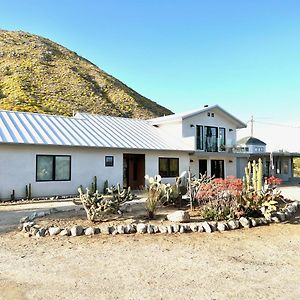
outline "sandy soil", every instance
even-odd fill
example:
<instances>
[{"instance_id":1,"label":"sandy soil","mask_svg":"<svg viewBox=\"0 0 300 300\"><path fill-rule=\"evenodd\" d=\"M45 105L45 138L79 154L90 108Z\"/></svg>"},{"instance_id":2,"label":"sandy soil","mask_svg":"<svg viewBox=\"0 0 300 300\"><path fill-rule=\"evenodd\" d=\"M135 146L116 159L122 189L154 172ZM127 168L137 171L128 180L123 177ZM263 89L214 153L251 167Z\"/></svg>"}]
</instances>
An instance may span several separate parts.
<instances>
[{"instance_id":1,"label":"sandy soil","mask_svg":"<svg viewBox=\"0 0 300 300\"><path fill-rule=\"evenodd\" d=\"M105 236L99 235L91 237L67 237L25 238L21 233L13 231L0 235L0 299L201 299L300 299L300 218L299 213L294 219L285 224L273 224L269 226L213 234L199 233L163 235L164 234L148 235Z\"/></svg>"}]
</instances>

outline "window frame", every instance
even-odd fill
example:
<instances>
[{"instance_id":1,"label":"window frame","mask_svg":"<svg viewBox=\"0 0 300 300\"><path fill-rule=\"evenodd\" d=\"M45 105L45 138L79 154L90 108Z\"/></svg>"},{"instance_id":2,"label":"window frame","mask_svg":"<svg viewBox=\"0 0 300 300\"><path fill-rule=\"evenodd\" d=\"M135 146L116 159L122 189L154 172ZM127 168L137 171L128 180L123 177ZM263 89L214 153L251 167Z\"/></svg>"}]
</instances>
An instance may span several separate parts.
<instances>
[{"instance_id":1,"label":"window frame","mask_svg":"<svg viewBox=\"0 0 300 300\"><path fill-rule=\"evenodd\" d=\"M44 154L36 154L36 182L60 182L71 181L71 165L72 167L71 159L72 161L71 155L62 155ZM52 157L52 179L48 179L42 180L43 179L38 179L38 157ZM69 159L69 174L68 179L61 179L59 180L55 179L56 175L56 157L68 157Z\"/></svg>"},{"instance_id":2,"label":"window frame","mask_svg":"<svg viewBox=\"0 0 300 300\"><path fill-rule=\"evenodd\" d=\"M163 178L175 178L179 176L179 158L173 157L159 157L159 167L158 171L159 175ZM176 175L170 175L171 171L170 170L170 161L172 160L176 160L177 164L177 166ZM161 160L167 160L167 175L162 175L161 172L160 167L161 169Z\"/></svg>"},{"instance_id":3,"label":"window frame","mask_svg":"<svg viewBox=\"0 0 300 300\"><path fill-rule=\"evenodd\" d=\"M204 151L204 126L202 125L196 125L196 150L203 151ZM199 140L199 146L200 146L198 149L198 138ZM198 135L198 130L199 132L199 138Z\"/></svg>"},{"instance_id":4,"label":"window frame","mask_svg":"<svg viewBox=\"0 0 300 300\"><path fill-rule=\"evenodd\" d=\"M114 167L114 156L112 155L106 155L104 159L104 163L105 167ZM111 159L111 163L110 163L106 160L109 158Z\"/></svg>"}]
</instances>

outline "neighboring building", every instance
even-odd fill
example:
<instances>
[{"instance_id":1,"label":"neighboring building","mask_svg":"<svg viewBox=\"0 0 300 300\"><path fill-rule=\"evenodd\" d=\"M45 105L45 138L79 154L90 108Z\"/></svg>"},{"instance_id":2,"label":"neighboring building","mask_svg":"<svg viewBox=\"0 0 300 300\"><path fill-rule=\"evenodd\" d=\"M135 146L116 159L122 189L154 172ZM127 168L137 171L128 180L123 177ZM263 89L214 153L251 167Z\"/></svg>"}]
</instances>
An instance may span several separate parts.
<instances>
[{"instance_id":1,"label":"neighboring building","mask_svg":"<svg viewBox=\"0 0 300 300\"><path fill-rule=\"evenodd\" d=\"M281 151L267 152L266 149L266 143L256 138L252 137L246 137L239 140L234 150L237 153L243 153L248 154L248 157L243 157L238 158L237 163L237 177L242 178L244 175L244 170L249 160L250 161L256 160L257 162L260 157L262 159L264 170L264 177L275 176L280 178L284 181L289 181L295 179L294 174L293 161L295 157L300 157L300 153L293 153Z\"/></svg>"},{"instance_id":2,"label":"neighboring building","mask_svg":"<svg viewBox=\"0 0 300 300\"><path fill-rule=\"evenodd\" d=\"M232 150L236 142L236 129L246 127L245 124L221 108L216 105L187 113L179 114L148 120L139 120L79 113L74 117L68 117L9 111L0 111L0 199L9 199L13 189L17 198L25 196L25 185L32 184L32 197L56 195L76 194L78 185L90 186L94 176L98 177L98 186L101 191L105 180L111 184L123 183L123 187L130 186L135 189L145 186L144 178L145 174L153 175L160 174L164 181L174 182L174 178L184 171L190 169L193 174L206 173L216 177L237 176L237 157L245 157L245 154L236 154Z\"/></svg>"}]
</instances>

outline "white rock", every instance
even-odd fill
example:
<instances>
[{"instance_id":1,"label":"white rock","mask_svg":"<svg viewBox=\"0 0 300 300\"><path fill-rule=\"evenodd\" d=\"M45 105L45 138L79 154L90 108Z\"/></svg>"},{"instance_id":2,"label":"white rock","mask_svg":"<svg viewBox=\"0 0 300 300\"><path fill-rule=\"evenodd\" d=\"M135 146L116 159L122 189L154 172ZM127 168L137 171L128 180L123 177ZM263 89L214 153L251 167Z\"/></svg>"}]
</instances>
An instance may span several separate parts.
<instances>
[{"instance_id":1,"label":"white rock","mask_svg":"<svg viewBox=\"0 0 300 300\"><path fill-rule=\"evenodd\" d=\"M22 223L28 222L29 220L29 216L25 216L21 218L19 222Z\"/></svg>"},{"instance_id":2,"label":"white rock","mask_svg":"<svg viewBox=\"0 0 300 300\"><path fill-rule=\"evenodd\" d=\"M228 228L231 230L234 230L239 228L239 221L235 220L231 220L226 224L228 224Z\"/></svg>"},{"instance_id":3,"label":"white rock","mask_svg":"<svg viewBox=\"0 0 300 300\"><path fill-rule=\"evenodd\" d=\"M286 217L284 213L282 212L277 212L277 214L276 214L278 218L279 218L281 222L285 221Z\"/></svg>"},{"instance_id":4,"label":"white rock","mask_svg":"<svg viewBox=\"0 0 300 300\"><path fill-rule=\"evenodd\" d=\"M198 228L198 232L204 232L204 227L203 229L202 223L199 223L197 224Z\"/></svg>"},{"instance_id":5,"label":"white rock","mask_svg":"<svg viewBox=\"0 0 300 300\"><path fill-rule=\"evenodd\" d=\"M158 226L160 233L167 233L167 229L166 226L162 225L161 225L159 226Z\"/></svg>"},{"instance_id":6,"label":"white rock","mask_svg":"<svg viewBox=\"0 0 300 300\"><path fill-rule=\"evenodd\" d=\"M180 230L180 225L176 224L175 225L174 223L173 228L174 233L178 233Z\"/></svg>"},{"instance_id":7,"label":"white rock","mask_svg":"<svg viewBox=\"0 0 300 300\"><path fill-rule=\"evenodd\" d=\"M226 225L223 223L218 222L217 226L217 230L221 232L226 230Z\"/></svg>"},{"instance_id":8,"label":"white rock","mask_svg":"<svg viewBox=\"0 0 300 300\"><path fill-rule=\"evenodd\" d=\"M63 229L59 234L59 235L64 236L69 236L70 234L70 230L66 228L67 229Z\"/></svg>"},{"instance_id":9,"label":"white rock","mask_svg":"<svg viewBox=\"0 0 300 300\"><path fill-rule=\"evenodd\" d=\"M211 231L213 232L217 231L217 222L209 222L210 228L211 226Z\"/></svg>"},{"instance_id":10,"label":"white rock","mask_svg":"<svg viewBox=\"0 0 300 300\"><path fill-rule=\"evenodd\" d=\"M147 233L152 234L154 233L153 225L149 224L147 227Z\"/></svg>"},{"instance_id":11,"label":"white rock","mask_svg":"<svg viewBox=\"0 0 300 300\"><path fill-rule=\"evenodd\" d=\"M190 220L190 216L188 212L186 211L179 210L167 215L167 219L172 222L188 222Z\"/></svg>"},{"instance_id":12,"label":"white rock","mask_svg":"<svg viewBox=\"0 0 300 300\"><path fill-rule=\"evenodd\" d=\"M194 232L198 232L198 225L193 223L189 225L191 231Z\"/></svg>"},{"instance_id":13,"label":"white rock","mask_svg":"<svg viewBox=\"0 0 300 300\"><path fill-rule=\"evenodd\" d=\"M181 233L185 233L185 226L181 225L179 231Z\"/></svg>"},{"instance_id":14,"label":"white rock","mask_svg":"<svg viewBox=\"0 0 300 300\"><path fill-rule=\"evenodd\" d=\"M106 226L107 227L102 227L101 226L100 231L102 234L109 235L110 233L110 227Z\"/></svg>"},{"instance_id":15,"label":"white rock","mask_svg":"<svg viewBox=\"0 0 300 300\"><path fill-rule=\"evenodd\" d=\"M49 227L48 229L50 237L51 236L56 235L60 233L61 229L58 227Z\"/></svg>"},{"instance_id":16,"label":"white rock","mask_svg":"<svg viewBox=\"0 0 300 300\"><path fill-rule=\"evenodd\" d=\"M173 232L173 228L172 225L168 225L167 228L167 233L171 234Z\"/></svg>"},{"instance_id":17,"label":"white rock","mask_svg":"<svg viewBox=\"0 0 300 300\"><path fill-rule=\"evenodd\" d=\"M147 232L147 225L143 223L141 223L137 224L137 228L136 226L137 233L143 234Z\"/></svg>"},{"instance_id":18,"label":"white rock","mask_svg":"<svg viewBox=\"0 0 300 300\"><path fill-rule=\"evenodd\" d=\"M90 235L94 235L94 228L93 227L89 227L84 230L84 234L88 236Z\"/></svg>"},{"instance_id":19,"label":"white rock","mask_svg":"<svg viewBox=\"0 0 300 300\"><path fill-rule=\"evenodd\" d=\"M153 229L154 233L158 233L159 231L159 230L158 226L154 225L153 224Z\"/></svg>"},{"instance_id":20,"label":"white rock","mask_svg":"<svg viewBox=\"0 0 300 300\"><path fill-rule=\"evenodd\" d=\"M40 228L36 234L36 237L44 237L46 233L46 228L42 228L44 227Z\"/></svg>"},{"instance_id":21,"label":"white rock","mask_svg":"<svg viewBox=\"0 0 300 300\"><path fill-rule=\"evenodd\" d=\"M204 228L205 232L210 233L212 232L212 230L208 222L207 223L206 221L202 223L202 227Z\"/></svg>"},{"instance_id":22,"label":"white rock","mask_svg":"<svg viewBox=\"0 0 300 300\"><path fill-rule=\"evenodd\" d=\"M74 236L78 236L82 235L83 231L83 227L79 225L74 225L71 229L71 235Z\"/></svg>"},{"instance_id":23,"label":"white rock","mask_svg":"<svg viewBox=\"0 0 300 300\"><path fill-rule=\"evenodd\" d=\"M121 225L118 225L117 228L118 233L120 234L124 234L125 232L125 226Z\"/></svg>"},{"instance_id":24,"label":"white rock","mask_svg":"<svg viewBox=\"0 0 300 300\"><path fill-rule=\"evenodd\" d=\"M242 216L239 220L239 221L242 226L242 227L246 228L250 228L250 222L247 218L243 217Z\"/></svg>"}]
</instances>

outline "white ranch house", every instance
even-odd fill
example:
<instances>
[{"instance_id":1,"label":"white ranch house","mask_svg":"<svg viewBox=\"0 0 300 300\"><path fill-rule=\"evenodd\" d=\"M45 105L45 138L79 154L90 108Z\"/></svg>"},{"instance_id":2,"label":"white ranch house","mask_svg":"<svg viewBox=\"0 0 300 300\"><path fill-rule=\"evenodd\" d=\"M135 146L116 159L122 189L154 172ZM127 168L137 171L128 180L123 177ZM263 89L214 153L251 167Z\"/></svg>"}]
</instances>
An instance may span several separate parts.
<instances>
[{"instance_id":1,"label":"white ranch house","mask_svg":"<svg viewBox=\"0 0 300 300\"><path fill-rule=\"evenodd\" d=\"M153 175L160 174L164 181L171 181L182 172L190 169L196 176L205 172L216 177L237 176L237 157L245 157L243 153L234 153L232 150L236 143L236 129L247 127L245 124L217 105L185 113L172 115L149 120L140 120L79 113L72 117L68 117L31 113L8 111L0 110L0 199L9 199L14 189L16 198L25 197L25 185L32 184L32 197L76 194L79 185L90 186L94 176L98 177L98 186L101 190L106 179L110 185L120 183L125 187L130 186L135 190L145 185L144 178L145 174Z\"/></svg>"}]
</instances>

